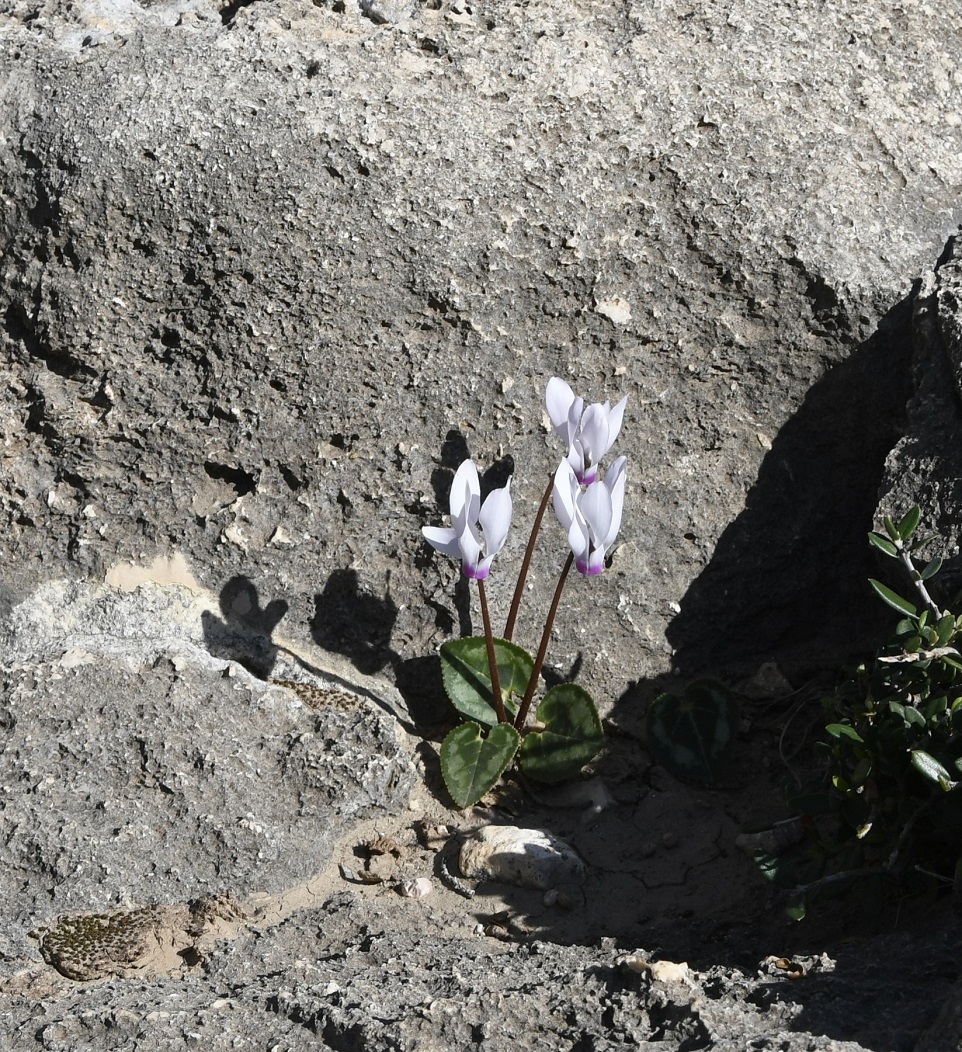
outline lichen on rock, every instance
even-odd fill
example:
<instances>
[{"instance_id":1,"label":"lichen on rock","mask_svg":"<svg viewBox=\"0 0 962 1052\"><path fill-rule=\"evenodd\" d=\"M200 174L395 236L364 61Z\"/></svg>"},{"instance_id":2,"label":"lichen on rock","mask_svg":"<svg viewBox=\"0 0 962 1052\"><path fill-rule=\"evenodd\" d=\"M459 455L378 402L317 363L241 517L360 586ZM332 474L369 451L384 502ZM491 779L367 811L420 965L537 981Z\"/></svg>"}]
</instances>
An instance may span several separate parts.
<instances>
[{"instance_id":1,"label":"lichen on rock","mask_svg":"<svg viewBox=\"0 0 962 1052\"><path fill-rule=\"evenodd\" d=\"M143 967L157 943L157 930L164 911L156 905L140 908L109 913L81 914L61 917L51 927L39 929L30 934L39 940L41 955L46 962L67 978L84 981L125 974Z\"/></svg>"}]
</instances>

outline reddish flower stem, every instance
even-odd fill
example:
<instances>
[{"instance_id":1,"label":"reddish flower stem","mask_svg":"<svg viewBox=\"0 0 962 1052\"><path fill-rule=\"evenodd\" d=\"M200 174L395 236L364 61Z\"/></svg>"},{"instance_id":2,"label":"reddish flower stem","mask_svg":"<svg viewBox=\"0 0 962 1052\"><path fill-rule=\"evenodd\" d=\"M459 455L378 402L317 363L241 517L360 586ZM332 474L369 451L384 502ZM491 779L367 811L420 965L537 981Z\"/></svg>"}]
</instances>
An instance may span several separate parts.
<instances>
[{"instance_id":1,"label":"reddish flower stem","mask_svg":"<svg viewBox=\"0 0 962 1052\"><path fill-rule=\"evenodd\" d=\"M494 641L490 621L485 589L483 580L478 579L479 596L488 657L493 699L499 723L507 722L502 695L497 660L494 647Z\"/></svg>"},{"instance_id":2,"label":"reddish flower stem","mask_svg":"<svg viewBox=\"0 0 962 1052\"><path fill-rule=\"evenodd\" d=\"M549 481L531 530L519 576L509 612L504 633L504 639L511 641L522 597L527 574L529 569L540 527L552 494L554 479L552 475Z\"/></svg>"},{"instance_id":3,"label":"reddish flower stem","mask_svg":"<svg viewBox=\"0 0 962 1052\"><path fill-rule=\"evenodd\" d=\"M524 728L543 665L553 625L565 583L574 559L573 553L569 553L559 579L547 618L541 642L524 698L518 712L515 722L515 727L520 733Z\"/></svg>"}]
</instances>

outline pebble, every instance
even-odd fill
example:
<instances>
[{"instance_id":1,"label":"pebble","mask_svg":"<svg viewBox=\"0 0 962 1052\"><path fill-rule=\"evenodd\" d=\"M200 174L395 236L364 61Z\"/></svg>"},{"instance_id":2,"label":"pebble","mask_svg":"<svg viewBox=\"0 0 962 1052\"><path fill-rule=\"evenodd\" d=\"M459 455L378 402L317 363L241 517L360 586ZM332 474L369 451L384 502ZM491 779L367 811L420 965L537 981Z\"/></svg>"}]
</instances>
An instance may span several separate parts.
<instances>
[{"instance_id":1,"label":"pebble","mask_svg":"<svg viewBox=\"0 0 962 1052\"><path fill-rule=\"evenodd\" d=\"M568 844L546 831L508 826L485 826L473 833L463 841L459 856L460 871L465 878L478 881L485 880L548 891L562 884L581 884L585 878L584 862Z\"/></svg>"},{"instance_id":2,"label":"pebble","mask_svg":"<svg viewBox=\"0 0 962 1052\"><path fill-rule=\"evenodd\" d=\"M404 896L415 899L422 899L433 891L433 885L430 879L426 877L413 878L402 882L399 886L400 893Z\"/></svg>"},{"instance_id":3,"label":"pebble","mask_svg":"<svg viewBox=\"0 0 962 1052\"><path fill-rule=\"evenodd\" d=\"M641 974L648 974L652 980L668 983L677 982L690 982L691 973L687 962L651 961L639 954L631 954L619 958L618 963L626 970Z\"/></svg>"}]
</instances>

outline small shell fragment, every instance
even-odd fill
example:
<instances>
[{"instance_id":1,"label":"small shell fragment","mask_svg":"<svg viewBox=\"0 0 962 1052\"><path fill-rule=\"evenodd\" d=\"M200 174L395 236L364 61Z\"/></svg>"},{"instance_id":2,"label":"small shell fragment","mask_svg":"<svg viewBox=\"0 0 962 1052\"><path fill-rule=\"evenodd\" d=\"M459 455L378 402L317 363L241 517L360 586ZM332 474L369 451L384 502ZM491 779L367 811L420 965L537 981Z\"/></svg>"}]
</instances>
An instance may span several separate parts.
<instances>
[{"instance_id":1,"label":"small shell fragment","mask_svg":"<svg viewBox=\"0 0 962 1052\"><path fill-rule=\"evenodd\" d=\"M402 882L399 886L399 891L405 897L416 899L422 899L433 891L433 885L430 879L426 877L413 878Z\"/></svg>"}]
</instances>

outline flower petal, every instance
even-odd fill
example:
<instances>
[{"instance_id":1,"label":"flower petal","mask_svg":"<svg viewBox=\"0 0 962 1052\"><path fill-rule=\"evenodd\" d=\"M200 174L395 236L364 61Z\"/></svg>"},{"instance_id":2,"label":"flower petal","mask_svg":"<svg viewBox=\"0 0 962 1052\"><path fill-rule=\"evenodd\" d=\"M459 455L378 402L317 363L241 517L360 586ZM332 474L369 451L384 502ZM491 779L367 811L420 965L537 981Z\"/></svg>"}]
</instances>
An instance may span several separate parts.
<instances>
[{"instance_id":1,"label":"flower petal","mask_svg":"<svg viewBox=\"0 0 962 1052\"><path fill-rule=\"evenodd\" d=\"M572 524L568 532L568 542L575 559L576 568L582 573L586 573L590 551L590 540L587 525L583 517L579 515Z\"/></svg>"},{"instance_id":2,"label":"flower petal","mask_svg":"<svg viewBox=\"0 0 962 1052\"><path fill-rule=\"evenodd\" d=\"M567 533L568 543L575 557L576 565L581 572L585 572L590 542L587 524L579 508L580 486L573 470L567 460L562 462L556 472L553 493L553 500L555 511L560 523Z\"/></svg>"},{"instance_id":3,"label":"flower petal","mask_svg":"<svg viewBox=\"0 0 962 1052\"><path fill-rule=\"evenodd\" d=\"M549 417L554 428L562 437L566 437L570 410L576 398L571 388L565 381L558 377L552 377L549 381L546 388L546 406Z\"/></svg>"},{"instance_id":4,"label":"flower petal","mask_svg":"<svg viewBox=\"0 0 962 1052\"><path fill-rule=\"evenodd\" d=\"M453 479L450 496L450 509L452 520L459 520L461 527L468 521L477 521L478 511L480 503L480 483L477 468L473 461L468 459L460 465ZM455 529L459 528L456 523Z\"/></svg>"},{"instance_id":5,"label":"flower petal","mask_svg":"<svg viewBox=\"0 0 962 1052\"><path fill-rule=\"evenodd\" d=\"M608 530L602 542L605 549L609 548L616 538L620 528L624 504L626 480L626 456L621 456L612 465L605 474L604 485L610 494L612 507L612 515Z\"/></svg>"},{"instance_id":6,"label":"flower petal","mask_svg":"<svg viewBox=\"0 0 962 1052\"><path fill-rule=\"evenodd\" d=\"M484 580L488 577L493 559L493 555L483 559L472 572L466 575L475 580Z\"/></svg>"},{"instance_id":7,"label":"flower petal","mask_svg":"<svg viewBox=\"0 0 962 1052\"><path fill-rule=\"evenodd\" d=\"M605 539L609 532L612 520L613 511L611 495L603 482L595 482L588 487L581 496L579 504L580 508L588 527L592 549L603 548Z\"/></svg>"},{"instance_id":8,"label":"flower petal","mask_svg":"<svg viewBox=\"0 0 962 1052\"><path fill-rule=\"evenodd\" d=\"M597 403L589 406L583 415L581 425L580 440L584 453L586 467L597 465L601 459L610 447L609 437L608 412L604 405Z\"/></svg>"},{"instance_id":9,"label":"flower petal","mask_svg":"<svg viewBox=\"0 0 962 1052\"><path fill-rule=\"evenodd\" d=\"M569 462L566 460L561 462L555 474L553 490L553 503L556 515L563 528L568 531L576 516L576 496L578 489L578 482L574 471Z\"/></svg>"},{"instance_id":10,"label":"flower petal","mask_svg":"<svg viewBox=\"0 0 962 1052\"><path fill-rule=\"evenodd\" d=\"M572 470L578 484L585 484L586 466L584 453L580 442L577 438L571 441L568 455L566 459Z\"/></svg>"},{"instance_id":11,"label":"flower petal","mask_svg":"<svg viewBox=\"0 0 962 1052\"><path fill-rule=\"evenodd\" d=\"M608 416L608 426L609 430L608 441L608 450L612 447L617 439L622 427L623 419L628 398L626 395L614 408L610 409Z\"/></svg>"},{"instance_id":12,"label":"flower petal","mask_svg":"<svg viewBox=\"0 0 962 1052\"><path fill-rule=\"evenodd\" d=\"M446 555L457 558L461 558L461 553L458 535L454 529L443 527L422 527L422 533L426 540L438 551Z\"/></svg>"},{"instance_id":13,"label":"flower petal","mask_svg":"<svg viewBox=\"0 0 962 1052\"><path fill-rule=\"evenodd\" d=\"M478 538L476 525L469 523L466 529L459 535L459 544L462 561L462 568L464 575L470 578L476 577L481 560L481 545Z\"/></svg>"},{"instance_id":14,"label":"flower petal","mask_svg":"<svg viewBox=\"0 0 962 1052\"><path fill-rule=\"evenodd\" d=\"M490 566L490 559L503 548L511 522L512 512L512 502L509 479L505 487L493 490L484 501L479 514L479 519L483 535L486 557L486 561Z\"/></svg>"},{"instance_id":15,"label":"flower petal","mask_svg":"<svg viewBox=\"0 0 962 1052\"><path fill-rule=\"evenodd\" d=\"M605 550L602 548L592 549L586 562L585 567L581 572L587 575L597 575L602 573L604 569Z\"/></svg>"}]
</instances>

